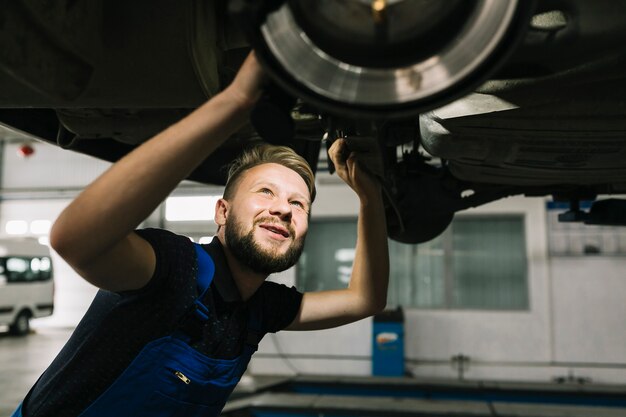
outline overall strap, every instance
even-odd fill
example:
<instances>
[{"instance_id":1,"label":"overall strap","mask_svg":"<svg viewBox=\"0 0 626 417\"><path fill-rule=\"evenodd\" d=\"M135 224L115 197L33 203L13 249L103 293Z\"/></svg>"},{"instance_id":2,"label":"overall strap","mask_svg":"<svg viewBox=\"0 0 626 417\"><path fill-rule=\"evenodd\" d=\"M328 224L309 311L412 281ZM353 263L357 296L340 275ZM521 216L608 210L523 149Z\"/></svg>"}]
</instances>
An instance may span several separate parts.
<instances>
[{"instance_id":1,"label":"overall strap","mask_svg":"<svg viewBox=\"0 0 626 417\"><path fill-rule=\"evenodd\" d=\"M207 307L202 301L213 279L215 272L215 265L211 257L200 244L194 243L197 259L198 267L197 284L199 296L196 298L195 303L196 308L195 311L196 316L202 320L203 322L208 320L209 309Z\"/></svg>"},{"instance_id":2,"label":"overall strap","mask_svg":"<svg viewBox=\"0 0 626 417\"><path fill-rule=\"evenodd\" d=\"M215 265L211 257L200 244L194 243L197 261L197 271L196 282L198 295L195 300L193 307L184 317L178 326L178 337L190 343L195 340L199 340L202 336L202 331L204 324L209 320L209 308L204 304L203 299L209 288L215 273Z\"/></svg>"},{"instance_id":3,"label":"overall strap","mask_svg":"<svg viewBox=\"0 0 626 417\"><path fill-rule=\"evenodd\" d=\"M215 272L215 265L211 257L200 244L194 243L195 250L197 255L198 267L197 284L199 296L195 299L195 308L194 313L196 319L199 319L203 323L208 320L209 309L203 302L204 297L213 279ZM263 336L261 322L261 318L258 313L252 309L248 309L247 334L245 344L253 351L258 350L258 344Z\"/></svg>"}]
</instances>

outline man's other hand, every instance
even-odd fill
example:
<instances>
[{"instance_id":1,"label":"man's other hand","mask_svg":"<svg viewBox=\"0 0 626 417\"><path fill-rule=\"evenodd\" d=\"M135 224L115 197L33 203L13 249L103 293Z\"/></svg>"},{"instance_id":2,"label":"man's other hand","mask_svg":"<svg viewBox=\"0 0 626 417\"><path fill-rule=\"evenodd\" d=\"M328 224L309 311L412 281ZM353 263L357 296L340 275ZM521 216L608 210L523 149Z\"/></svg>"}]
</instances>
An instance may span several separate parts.
<instances>
[{"instance_id":1,"label":"man's other hand","mask_svg":"<svg viewBox=\"0 0 626 417\"><path fill-rule=\"evenodd\" d=\"M358 154L349 150L345 139L339 137L332 145L329 150L329 155L335 166L338 176L357 193L360 198L362 203L366 203L371 198L380 198L381 186L378 180L370 173L363 168L358 161Z\"/></svg>"},{"instance_id":2,"label":"man's other hand","mask_svg":"<svg viewBox=\"0 0 626 417\"><path fill-rule=\"evenodd\" d=\"M232 83L224 90L224 93L230 95L232 99L236 100L242 108L252 108L261 96L263 88L267 82L267 78L257 60L253 51L251 51L245 60Z\"/></svg>"}]
</instances>

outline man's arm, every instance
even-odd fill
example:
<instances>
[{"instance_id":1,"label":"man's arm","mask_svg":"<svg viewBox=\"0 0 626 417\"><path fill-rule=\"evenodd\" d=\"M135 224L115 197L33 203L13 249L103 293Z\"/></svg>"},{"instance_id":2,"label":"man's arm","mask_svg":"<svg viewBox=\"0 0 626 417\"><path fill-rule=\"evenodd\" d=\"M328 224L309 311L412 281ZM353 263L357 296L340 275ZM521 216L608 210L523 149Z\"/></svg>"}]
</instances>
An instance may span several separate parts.
<instances>
[{"instance_id":1,"label":"man's arm","mask_svg":"<svg viewBox=\"0 0 626 417\"><path fill-rule=\"evenodd\" d=\"M133 231L167 196L190 173L244 123L251 108L260 95L263 75L252 53L245 62L232 84L181 121L171 126L137 148L116 163L83 191L61 214L53 226L50 236L51 246L80 274L89 282L101 288L114 291L136 290L146 285L153 274L156 261L154 252L149 243L137 235Z\"/></svg>"},{"instance_id":2,"label":"man's arm","mask_svg":"<svg viewBox=\"0 0 626 417\"><path fill-rule=\"evenodd\" d=\"M288 326L286 330L312 330L330 328L353 322L377 313L383 310L386 304L389 272L389 261L386 225L380 185L372 176L361 169L353 153L346 159L346 145L344 139L338 139L329 150L330 157L335 165L337 174L356 192L360 200L360 209L358 218L356 250L350 282L347 289L330 291L310 292L304 294L299 312L293 322Z\"/></svg>"}]
</instances>

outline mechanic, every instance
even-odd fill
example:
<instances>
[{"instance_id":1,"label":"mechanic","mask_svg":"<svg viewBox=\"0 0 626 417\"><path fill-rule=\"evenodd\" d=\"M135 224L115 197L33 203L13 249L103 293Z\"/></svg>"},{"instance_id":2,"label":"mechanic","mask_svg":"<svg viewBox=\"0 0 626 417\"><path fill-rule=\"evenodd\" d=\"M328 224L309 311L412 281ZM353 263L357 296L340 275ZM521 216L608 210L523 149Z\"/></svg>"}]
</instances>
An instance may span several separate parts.
<instances>
[{"instance_id":1,"label":"mechanic","mask_svg":"<svg viewBox=\"0 0 626 417\"><path fill-rule=\"evenodd\" d=\"M261 337L269 331L325 329L349 323L382 311L386 302L389 262L383 204L379 182L362 168L341 138L328 151L340 177L354 190L360 199L355 260L348 289L302 294L294 288L265 281L268 275L294 266L302 250L315 191L314 176L306 161L289 148L263 145L250 149L232 164L223 198L216 203L217 235L209 245L198 245L186 238L161 229L135 229L161 203L174 188L246 121L249 112L260 96L265 77L252 52L230 85L182 120L168 128L126 155L85 189L59 216L50 233L51 246L86 280L100 288L92 304L63 349L33 387L13 415L29 417L178 416L217 416L240 378Z\"/></svg>"}]
</instances>

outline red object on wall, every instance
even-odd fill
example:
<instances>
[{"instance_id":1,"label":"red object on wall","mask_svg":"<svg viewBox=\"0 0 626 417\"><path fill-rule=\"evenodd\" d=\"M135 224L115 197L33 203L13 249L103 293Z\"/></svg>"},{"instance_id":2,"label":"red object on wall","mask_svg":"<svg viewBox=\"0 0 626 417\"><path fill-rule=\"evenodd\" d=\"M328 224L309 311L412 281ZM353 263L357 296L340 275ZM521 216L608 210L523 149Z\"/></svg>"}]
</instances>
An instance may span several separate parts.
<instances>
[{"instance_id":1,"label":"red object on wall","mask_svg":"<svg viewBox=\"0 0 626 417\"><path fill-rule=\"evenodd\" d=\"M27 144L20 145L17 151L18 155L24 158L26 158L34 154L35 150L31 145Z\"/></svg>"}]
</instances>

